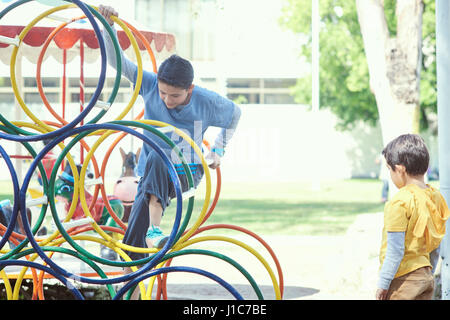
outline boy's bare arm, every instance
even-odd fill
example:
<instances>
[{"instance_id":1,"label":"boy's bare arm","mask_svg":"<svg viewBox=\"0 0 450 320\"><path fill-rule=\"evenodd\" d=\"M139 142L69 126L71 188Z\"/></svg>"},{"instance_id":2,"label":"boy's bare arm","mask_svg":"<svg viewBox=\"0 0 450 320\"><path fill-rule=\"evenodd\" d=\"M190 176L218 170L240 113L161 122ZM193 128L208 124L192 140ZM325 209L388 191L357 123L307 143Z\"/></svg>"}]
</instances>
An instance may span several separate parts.
<instances>
[{"instance_id":1,"label":"boy's bare arm","mask_svg":"<svg viewBox=\"0 0 450 320\"><path fill-rule=\"evenodd\" d=\"M99 5L98 10L99 12L105 19L110 25L113 25L114 23L112 19L111 20L111 16L115 16L118 17L118 12L112 7L111 6Z\"/></svg>"}]
</instances>

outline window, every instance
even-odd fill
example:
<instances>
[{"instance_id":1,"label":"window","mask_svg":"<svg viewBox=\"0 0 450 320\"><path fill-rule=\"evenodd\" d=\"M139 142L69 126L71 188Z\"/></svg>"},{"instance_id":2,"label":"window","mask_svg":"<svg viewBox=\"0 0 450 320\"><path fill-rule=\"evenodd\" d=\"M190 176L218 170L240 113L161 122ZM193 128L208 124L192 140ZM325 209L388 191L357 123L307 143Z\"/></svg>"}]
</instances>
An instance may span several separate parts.
<instances>
[{"instance_id":1,"label":"window","mask_svg":"<svg viewBox=\"0 0 450 320\"><path fill-rule=\"evenodd\" d=\"M77 103L80 102L80 94L78 93L71 93L71 98L69 102ZM86 104L91 100L93 96L93 92L88 92L90 93L85 93L85 95L84 100ZM103 100L104 95L102 92L99 96L98 100L104 101Z\"/></svg>"},{"instance_id":2,"label":"window","mask_svg":"<svg viewBox=\"0 0 450 320\"><path fill-rule=\"evenodd\" d=\"M11 87L11 82L10 78L0 78L0 87Z\"/></svg>"},{"instance_id":3,"label":"window","mask_svg":"<svg viewBox=\"0 0 450 320\"><path fill-rule=\"evenodd\" d=\"M200 78L200 81L204 83L216 83L217 79L215 78Z\"/></svg>"},{"instance_id":4,"label":"window","mask_svg":"<svg viewBox=\"0 0 450 320\"><path fill-rule=\"evenodd\" d=\"M24 98L24 102L27 104L43 104L42 99L39 93L31 92L26 92ZM45 96L49 103L58 103L59 101L59 94L57 93L46 93Z\"/></svg>"},{"instance_id":5,"label":"window","mask_svg":"<svg viewBox=\"0 0 450 320\"><path fill-rule=\"evenodd\" d=\"M1 94L0 92L0 104L6 103L7 104L11 104L15 102L14 94L10 93L6 93L2 92Z\"/></svg>"},{"instance_id":6,"label":"window","mask_svg":"<svg viewBox=\"0 0 450 320\"><path fill-rule=\"evenodd\" d=\"M291 78L231 78L227 80L227 97L239 104L295 104L294 98L290 93L290 88L295 85L297 79Z\"/></svg>"},{"instance_id":7,"label":"window","mask_svg":"<svg viewBox=\"0 0 450 320\"><path fill-rule=\"evenodd\" d=\"M61 78L55 77L45 77L41 79L44 87L44 93L48 101L52 104L57 103L61 103L62 95L62 83ZM22 97L26 104L43 104L42 99L39 94L35 78L27 77L23 79L23 88ZM79 78L76 77L67 79L67 94L66 103L80 103L80 97ZM0 103L15 103L15 98L12 92L10 78L0 78ZM121 79L120 86L114 102L121 102L128 101L134 89L131 84L127 79ZM85 98L85 102L88 102L92 97L97 87L98 79L94 78L87 78L85 84L84 92ZM100 100L109 98L114 86L115 78L107 78L101 94L99 98Z\"/></svg>"},{"instance_id":8,"label":"window","mask_svg":"<svg viewBox=\"0 0 450 320\"><path fill-rule=\"evenodd\" d=\"M295 104L294 97L288 94L284 94L278 93L280 94L265 94L264 97L264 104Z\"/></svg>"},{"instance_id":9,"label":"window","mask_svg":"<svg viewBox=\"0 0 450 320\"><path fill-rule=\"evenodd\" d=\"M294 86L296 83L296 79L264 79L264 87L267 88L288 88Z\"/></svg>"},{"instance_id":10,"label":"window","mask_svg":"<svg viewBox=\"0 0 450 320\"><path fill-rule=\"evenodd\" d=\"M120 85L119 86L120 88L124 88L131 87L131 82L128 80L122 77L120 81ZM109 87L114 88L115 80L115 78L109 78L111 79L107 79L106 84Z\"/></svg>"},{"instance_id":11,"label":"window","mask_svg":"<svg viewBox=\"0 0 450 320\"><path fill-rule=\"evenodd\" d=\"M227 87L230 88L260 88L261 86L260 80L258 79L248 79L242 78L244 79L228 79L227 84L228 84Z\"/></svg>"},{"instance_id":12,"label":"window","mask_svg":"<svg viewBox=\"0 0 450 320\"><path fill-rule=\"evenodd\" d=\"M135 4L136 20L146 26L150 30L174 34L176 38L176 45L178 53L182 56L190 60L210 61L215 59L215 43L216 39L214 35L215 24L217 20L217 0L136 0Z\"/></svg>"},{"instance_id":13,"label":"window","mask_svg":"<svg viewBox=\"0 0 450 320\"><path fill-rule=\"evenodd\" d=\"M258 94L247 94L243 93L239 94L235 93L237 94L228 94L228 98L238 104L259 104L260 102L260 95Z\"/></svg>"},{"instance_id":14,"label":"window","mask_svg":"<svg viewBox=\"0 0 450 320\"><path fill-rule=\"evenodd\" d=\"M47 87L52 88L59 87L60 85L60 79L55 77L44 77L46 78L41 78L41 83L44 88ZM36 78L27 77L25 78L24 79L24 86L27 87L37 88L37 82Z\"/></svg>"}]
</instances>

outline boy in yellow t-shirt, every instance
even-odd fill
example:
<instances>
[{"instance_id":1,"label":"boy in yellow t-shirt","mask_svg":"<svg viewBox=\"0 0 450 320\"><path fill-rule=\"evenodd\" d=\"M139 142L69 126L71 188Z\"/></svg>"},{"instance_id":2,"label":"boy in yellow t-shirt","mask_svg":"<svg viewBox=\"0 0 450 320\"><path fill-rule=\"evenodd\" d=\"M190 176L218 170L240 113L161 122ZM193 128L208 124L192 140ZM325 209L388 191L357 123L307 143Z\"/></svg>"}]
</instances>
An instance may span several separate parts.
<instances>
[{"instance_id":1,"label":"boy in yellow t-shirt","mask_svg":"<svg viewBox=\"0 0 450 320\"><path fill-rule=\"evenodd\" d=\"M440 242L445 233L445 223L450 213L445 200L439 191L424 183L424 176L429 166L429 154L423 139L417 135L406 134L400 136L389 143L385 148L382 153L385 158L393 183L400 189L395 196L385 205L384 216L384 224L380 254L380 261L381 265L376 298L380 300L388 299L393 300L432 299L434 291L434 282L433 273L438 258Z\"/></svg>"}]
</instances>

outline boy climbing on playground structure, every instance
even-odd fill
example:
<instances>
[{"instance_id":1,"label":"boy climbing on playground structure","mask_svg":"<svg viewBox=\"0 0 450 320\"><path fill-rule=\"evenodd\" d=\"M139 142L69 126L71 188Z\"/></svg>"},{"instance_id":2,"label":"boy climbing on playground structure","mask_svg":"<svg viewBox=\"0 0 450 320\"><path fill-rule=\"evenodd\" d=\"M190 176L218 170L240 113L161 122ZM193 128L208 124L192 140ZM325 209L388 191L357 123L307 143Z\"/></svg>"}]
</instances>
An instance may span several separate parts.
<instances>
[{"instance_id":1,"label":"boy climbing on playground structure","mask_svg":"<svg viewBox=\"0 0 450 320\"><path fill-rule=\"evenodd\" d=\"M380 254L380 261L381 265L376 296L377 300L395 300L432 299L434 291L434 280L433 276L439 255L440 242L445 233L445 223L449 216L449 210L445 200L439 191L424 182L424 176L427 171L429 163L429 154L423 139L417 135L406 134L398 137L389 143L382 152L387 164L392 181L399 189L390 201L386 203L384 213L384 224Z\"/></svg>"},{"instance_id":2,"label":"boy climbing on playground structure","mask_svg":"<svg viewBox=\"0 0 450 320\"><path fill-rule=\"evenodd\" d=\"M216 139L212 148L206 159L210 161L209 168L216 169L220 164L220 159L224 154L224 149L235 131L241 115L240 108L233 102L213 92L193 84L194 72L191 63L177 55L172 55L161 63L157 74L144 70L140 94L143 98L145 103L144 118L165 122L189 134L198 146L201 146L206 129L211 126L222 128ZM127 229L123 242L129 245L137 247L153 247L162 248L169 238L160 230L160 224L164 210L175 196L175 191L169 175L168 169L159 155L148 144L143 144L138 163L137 174L141 177L138 187L138 191L131 211ZM199 184L204 173L200 158L193 152L192 147L173 132L171 138L182 151L192 173L195 187ZM151 134L144 130L144 134L155 141L174 163L181 183L183 193L188 188L186 175L178 157L171 157L171 148L163 142L156 141ZM132 62L121 52L122 66L122 74L135 85L137 74L137 66ZM116 56L111 40L107 32L103 32L105 40L108 60L109 64L116 68ZM118 12L110 6L99 5L99 11L112 27L114 23L110 16L118 16ZM131 259L135 260L144 258L147 254L132 252L127 252ZM130 272L128 267L124 272Z\"/></svg>"}]
</instances>

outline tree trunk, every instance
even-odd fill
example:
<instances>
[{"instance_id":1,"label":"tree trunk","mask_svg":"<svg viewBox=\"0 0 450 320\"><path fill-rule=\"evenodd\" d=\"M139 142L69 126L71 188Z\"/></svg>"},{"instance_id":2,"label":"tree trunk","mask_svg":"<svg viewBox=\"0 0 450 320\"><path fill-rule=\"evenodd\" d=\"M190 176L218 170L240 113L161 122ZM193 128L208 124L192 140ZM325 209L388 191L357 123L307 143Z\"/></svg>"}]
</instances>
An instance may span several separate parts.
<instances>
[{"instance_id":1,"label":"tree trunk","mask_svg":"<svg viewBox=\"0 0 450 320\"><path fill-rule=\"evenodd\" d=\"M396 14L397 20L397 33L395 37L390 36L384 11L383 0L356 0L357 13L364 44L369 71L371 89L375 96L379 113L384 145L397 136L406 133L419 133L419 111L421 55L422 39L422 22L423 4L422 0L397 0Z\"/></svg>"}]
</instances>

